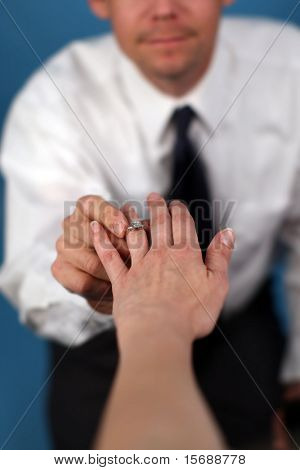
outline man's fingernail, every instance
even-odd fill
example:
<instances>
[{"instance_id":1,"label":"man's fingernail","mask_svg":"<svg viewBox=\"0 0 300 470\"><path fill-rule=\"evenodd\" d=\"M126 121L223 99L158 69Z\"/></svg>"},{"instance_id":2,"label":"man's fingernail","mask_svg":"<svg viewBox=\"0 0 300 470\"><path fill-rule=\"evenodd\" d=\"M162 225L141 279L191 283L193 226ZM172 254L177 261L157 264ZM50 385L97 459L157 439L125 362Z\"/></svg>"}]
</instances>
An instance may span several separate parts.
<instances>
[{"instance_id":1,"label":"man's fingernail","mask_svg":"<svg viewBox=\"0 0 300 470\"><path fill-rule=\"evenodd\" d=\"M220 238L222 243L226 246L231 249L233 249L235 244L235 234L232 228L227 228L221 232L221 234Z\"/></svg>"},{"instance_id":2,"label":"man's fingernail","mask_svg":"<svg viewBox=\"0 0 300 470\"><path fill-rule=\"evenodd\" d=\"M98 233L100 231L100 227L98 222L96 221L92 221L90 224L91 228L93 232L94 233Z\"/></svg>"},{"instance_id":3,"label":"man's fingernail","mask_svg":"<svg viewBox=\"0 0 300 470\"><path fill-rule=\"evenodd\" d=\"M114 233L118 236L123 236L125 232L125 228L126 228L124 224L125 223L114 223L113 225L113 229Z\"/></svg>"}]
</instances>

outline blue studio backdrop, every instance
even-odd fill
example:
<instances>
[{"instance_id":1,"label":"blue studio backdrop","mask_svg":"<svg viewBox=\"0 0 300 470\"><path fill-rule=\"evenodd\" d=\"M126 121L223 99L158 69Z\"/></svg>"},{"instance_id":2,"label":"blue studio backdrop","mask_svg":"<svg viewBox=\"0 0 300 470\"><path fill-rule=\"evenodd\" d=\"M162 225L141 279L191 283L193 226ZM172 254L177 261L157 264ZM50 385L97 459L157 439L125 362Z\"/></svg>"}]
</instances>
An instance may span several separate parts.
<instances>
[{"instance_id":1,"label":"blue studio backdrop","mask_svg":"<svg viewBox=\"0 0 300 470\"><path fill-rule=\"evenodd\" d=\"M89 12L87 0L53 0L49 1L31 0L0 0L0 130L12 98L32 72L40 65L37 54L43 61L71 40L109 31L109 24L100 22ZM17 314L0 294L0 448L11 449L44 449L51 448L51 442L48 430L45 404L47 396L47 381L48 371L46 343L17 322ZM234 6L229 9L226 14L237 14L266 16L285 21L292 14L290 21L300 24L300 7L293 12L297 2L296 0L237 0ZM1 178L0 187L0 264L3 260L4 218L4 183Z\"/></svg>"}]
</instances>

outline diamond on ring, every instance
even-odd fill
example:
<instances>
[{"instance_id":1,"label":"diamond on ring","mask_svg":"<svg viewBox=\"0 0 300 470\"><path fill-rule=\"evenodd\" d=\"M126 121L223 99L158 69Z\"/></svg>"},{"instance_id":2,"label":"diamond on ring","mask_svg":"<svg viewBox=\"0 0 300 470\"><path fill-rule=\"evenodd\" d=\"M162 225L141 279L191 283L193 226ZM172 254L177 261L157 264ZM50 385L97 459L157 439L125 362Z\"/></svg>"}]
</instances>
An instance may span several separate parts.
<instances>
[{"instance_id":1,"label":"diamond on ring","mask_svg":"<svg viewBox=\"0 0 300 470\"><path fill-rule=\"evenodd\" d=\"M144 227L143 223L139 220L132 220L130 224L127 229L129 231L133 231L143 229Z\"/></svg>"}]
</instances>

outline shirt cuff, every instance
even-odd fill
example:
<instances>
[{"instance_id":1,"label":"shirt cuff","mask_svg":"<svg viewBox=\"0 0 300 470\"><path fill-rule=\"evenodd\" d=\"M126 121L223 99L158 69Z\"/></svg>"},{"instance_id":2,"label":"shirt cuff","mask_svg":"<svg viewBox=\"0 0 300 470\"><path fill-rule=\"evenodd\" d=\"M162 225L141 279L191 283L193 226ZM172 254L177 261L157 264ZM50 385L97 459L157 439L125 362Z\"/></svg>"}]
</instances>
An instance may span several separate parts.
<instances>
[{"instance_id":1,"label":"shirt cuff","mask_svg":"<svg viewBox=\"0 0 300 470\"><path fill-rule=\"evenodd\" d=\"M101 314L92 309L84 298L67 290L53 278L50 268L51 255L43 253L44 257L37 257L41 266L36 265L29 271L28 262L19 258L18 270L15 263L7 265L0 270L0 287L5 296L19 313L20 321L28 326L41 336L58 342L67 346L78 346L100 333L114 327L113 315Z\"/></svg>"},{"instance_id":2,"label":"shirt cuff","mask_svg":"<svg viewBox=\"0 0 300 470\"><path fill-rule=\"evenodd\" d=\"M26 324L43 336L49 339L55 340L67 346L79 346L98 334L113 327L114 324L112 315L101 314L92 309L84 298L76 294L71 293L56 281L49 282L45 279L32 272L26 277L20 291L20 318L21 322Z\"/></svg>"},{"instance_id":3,"label":"shirt cuff","mask_svg":"<svg viewBox=\"0 0 300 470\"><path fill-rule=\"evenodd\" d=\"M20 311L20 320L31 328L36 331L42 336L60 343L68 347L75 347L85 343L95 336L107 330L114 328L114 321L112 316L99 313L94 311L90 308L83 308L71 303L64 303L56 304L54 303L45 309L37 308L33 308L24 312Z\"/></svg>"}]
</instances>

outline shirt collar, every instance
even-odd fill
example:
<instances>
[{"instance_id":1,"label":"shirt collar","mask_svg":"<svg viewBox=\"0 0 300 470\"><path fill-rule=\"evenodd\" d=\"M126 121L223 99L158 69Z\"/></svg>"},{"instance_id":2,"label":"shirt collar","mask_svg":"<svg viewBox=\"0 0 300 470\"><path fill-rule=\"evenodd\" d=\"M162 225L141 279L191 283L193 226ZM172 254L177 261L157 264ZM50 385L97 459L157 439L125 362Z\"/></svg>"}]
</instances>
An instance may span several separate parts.
<instances>
[{"instance_id":1,"label":"shirt collar","mask_svg":"<svg viewBox=\"0 0 300 470\"><path fill-rule=\"evenodd\" d=\"M176 108L187 105L191 107L199 116L210 133L214 131L223 118L227 108L231 105L228 100L230 96L229 89L231 81L230 76L231 58L230 53L230 49L223 38L220 30L217 40L216 46L210 66L205 75L199 83L183 97L177 98L173 97L162 92L149 81L145 77L135 64L120 49L120 57L119 64L121 77L123 81L127 95L137 119L147 140L150 145L158 145L170 120L172 115Z\"/></svg>"}]
</instances>

